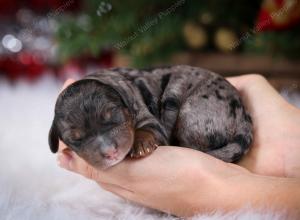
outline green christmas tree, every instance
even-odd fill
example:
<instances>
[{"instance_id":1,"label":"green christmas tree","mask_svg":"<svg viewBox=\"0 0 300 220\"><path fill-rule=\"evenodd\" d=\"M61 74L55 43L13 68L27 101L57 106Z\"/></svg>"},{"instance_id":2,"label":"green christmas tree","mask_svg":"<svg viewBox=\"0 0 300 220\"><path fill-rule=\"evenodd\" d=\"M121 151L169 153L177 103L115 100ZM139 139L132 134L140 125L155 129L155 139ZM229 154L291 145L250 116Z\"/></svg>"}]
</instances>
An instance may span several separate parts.
<instances>
[{"instance_id":1,"label":"green christmas tree","mask_svg":"<svg viewBox=\"0 0 300 220\"><path fill-rule=\"evenodd\" d=\"M62 60L66 60L79 55L87 54L97 56L105 49L112 50L118 53L129 55L134 66L146 66L154 62L163 61L170 57L174 53L189 50L210 50L215 48L211 40L212 36L219 27L226 27L234 31L238 38L242 32L246 29L252 28L261 3L260 0L249 1L219 0L204 1L198 0L166 0L162 1L155 0L151 1L139 0L117 1L118 0L104 1L89 0L91 1L85 1L82 9L79 14L65 15L59 19L59 27L56 34L59 45L59 53ZM186 30L192 33L186 35L191 37L196 36L200 38L203 33L208 40L204 41L205 45L198 48L194 48L189 45L189 39L182 33ZM191 26L193 28L185 28L186 24L196 24Z\"/></svg>"}]
</instances>

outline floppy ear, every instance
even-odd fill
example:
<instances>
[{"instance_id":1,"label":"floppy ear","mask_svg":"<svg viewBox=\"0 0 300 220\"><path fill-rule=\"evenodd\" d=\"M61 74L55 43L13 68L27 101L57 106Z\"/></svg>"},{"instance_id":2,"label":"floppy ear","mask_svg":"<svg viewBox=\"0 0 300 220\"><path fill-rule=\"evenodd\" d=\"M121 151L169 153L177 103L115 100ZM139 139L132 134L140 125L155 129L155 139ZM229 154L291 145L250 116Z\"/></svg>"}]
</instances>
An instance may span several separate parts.
<instances>
[{"instance_id":1,"label":"floppy ear","mask_svg":"<svg viewBox=\"0 0 300 220\"><path fill-rule=\"evenodd\" d=\"M137 108L134 102L135 101L134 98L133 89L126 83L122 81L121 81L116 85L112 85L111 87L121 96L122 100L127 107L130 113L135 114L137 110L136 108Z\"/></svg>"},{"instance_id":2,"label":"floppy ear","mask_svg":"<svg viewBox=\"0 0 300 220\"><path fill-rule=\"evenodd\" d=\"M57 129L55 121L53 120L49 133L48 138L48 143L52 152L52 153L56 153L58 150L59 138Z\"/></svg>"},{"instance_id":3,"label":"floppy ear","mask_svg":"<svg viewBox=\"0 0 300 220\"><path fill-rule=\"evenodd\" d=\"M115 90L121 97L123 101L128 108L131 114L136 114L137 110L138 110L135 101L134 89L132 87L129 83L127 83L121 75L112 72L106 71L108 72L102 72L99 74L94 74L86 76L83 80L95 80L101 83L109 86Z\"/></svg>"}]
</instances>

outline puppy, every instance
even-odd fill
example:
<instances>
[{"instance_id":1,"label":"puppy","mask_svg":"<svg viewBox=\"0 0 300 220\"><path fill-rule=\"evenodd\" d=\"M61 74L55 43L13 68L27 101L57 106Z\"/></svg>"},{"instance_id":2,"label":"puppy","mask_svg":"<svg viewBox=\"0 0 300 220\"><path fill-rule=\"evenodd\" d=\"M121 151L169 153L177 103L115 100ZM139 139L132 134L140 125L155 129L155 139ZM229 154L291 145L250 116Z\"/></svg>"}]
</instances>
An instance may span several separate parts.
<instances>
[{"instance_id":1,"label":"puppy","mask_svg":"<svg viewBox=\"0 0 300 220\"><path fill-rule=\"evenodd\" d=\"M49 143L52 153L57 152L59 139L65 143L68 147L93 166L99 169L105 169L120 162L128 155L133 158L143 157L151 153L160 145L172 145L186 147L201 151L209 154L226 162L236 162L247 152L252 140L252 121L244 106L236 89L223 78L217 74L201 68L182 65L162 68L156 68L148 70L141 70L125 68L119 68L105 69L75 82L62 91L57 100L55 107L55 114L49 134Z\"/></svg>"}]
</instances>

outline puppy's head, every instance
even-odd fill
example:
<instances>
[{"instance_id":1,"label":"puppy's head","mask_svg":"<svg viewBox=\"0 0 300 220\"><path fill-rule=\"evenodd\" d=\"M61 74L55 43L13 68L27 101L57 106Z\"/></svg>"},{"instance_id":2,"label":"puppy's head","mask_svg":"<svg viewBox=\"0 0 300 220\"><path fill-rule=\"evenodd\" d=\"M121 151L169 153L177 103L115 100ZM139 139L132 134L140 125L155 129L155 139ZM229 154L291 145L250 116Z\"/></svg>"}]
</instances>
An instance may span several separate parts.
<instances>
[{"instance_id":1,"label":"puppy's head","mask_svg":"<svg viewBox=\"0 0 300 220\"><path fill-rule=\"evenodd\" d=\"M131 115L121 96L117 91L110 87L94 80L81 80L72 84L63 91L58 98L55 107L55 116L49 134L49 144L52 152L56 153L58 149L58 139L62 141L72 150L87 162L98 169L104 169L114 165L123 160L130 150L132 146L134 138L134 130Z\"/></svg>"}]
</instances>

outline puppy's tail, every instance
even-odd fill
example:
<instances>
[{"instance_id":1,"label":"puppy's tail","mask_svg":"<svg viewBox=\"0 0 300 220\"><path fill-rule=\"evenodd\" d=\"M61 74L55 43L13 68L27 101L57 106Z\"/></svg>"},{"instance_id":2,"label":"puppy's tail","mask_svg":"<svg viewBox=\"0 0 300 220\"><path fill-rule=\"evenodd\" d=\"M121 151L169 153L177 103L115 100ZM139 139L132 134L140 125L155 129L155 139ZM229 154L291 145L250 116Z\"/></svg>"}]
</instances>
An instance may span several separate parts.
<instances>
[{"instance_id":1,"label":"puppy's tail","mask_svg":"<svg viewBox=\"0 0 300 220\"><path fill-rule=\"evenodd\" d=\"M233 142L229 143L221 148L206 152L210 155L222 160L226 162L238 162L244 154L248 152L250 146L252 141L252 135L251 133L247 135L238 135L234 138Z\"/></svg>"}]
</instances>

